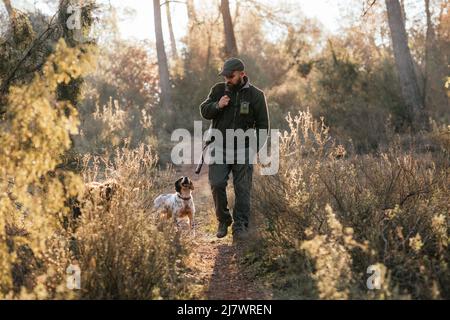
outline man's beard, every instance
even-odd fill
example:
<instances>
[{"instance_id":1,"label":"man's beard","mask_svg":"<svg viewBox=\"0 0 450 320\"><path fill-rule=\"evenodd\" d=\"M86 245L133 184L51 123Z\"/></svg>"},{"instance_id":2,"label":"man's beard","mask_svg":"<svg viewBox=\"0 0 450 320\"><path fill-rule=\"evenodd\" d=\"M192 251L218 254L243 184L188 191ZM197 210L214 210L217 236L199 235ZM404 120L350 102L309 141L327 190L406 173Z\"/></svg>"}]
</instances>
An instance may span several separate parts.
<instances>
[{"instance_id":1,"label":"man's beard","mask_svg":"<svg viewBox=\"0 0 450 320\"><path fill-rule=\"evenodd\" d=\"M229 89L234 91L234 90L238 89L242 86L243 80L244 79L240 78L238 83L236 84L235 85L230 82L227 82L226 84Z\"/></svg>"}]
</instances>

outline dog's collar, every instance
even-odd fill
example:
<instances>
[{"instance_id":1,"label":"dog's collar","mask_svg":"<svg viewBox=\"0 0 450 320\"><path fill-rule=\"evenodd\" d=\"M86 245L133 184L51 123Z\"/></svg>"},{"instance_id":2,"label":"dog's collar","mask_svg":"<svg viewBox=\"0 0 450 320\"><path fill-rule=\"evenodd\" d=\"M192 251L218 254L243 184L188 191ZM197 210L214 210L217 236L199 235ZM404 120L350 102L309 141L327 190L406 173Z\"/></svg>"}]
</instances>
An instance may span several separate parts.
<instances>
[{"instance_id":1,"label":"dog's collar","mask_svg":"<svg viewBox=\"0 0 450 320\"><path fill-rule=\"evenodd\" d=\"M187 198L183 197L178 193L177 192L177 196L183 200L185 200L186 201L191 199L191 196L190 196Z\"/></svg>"}]
</instances>

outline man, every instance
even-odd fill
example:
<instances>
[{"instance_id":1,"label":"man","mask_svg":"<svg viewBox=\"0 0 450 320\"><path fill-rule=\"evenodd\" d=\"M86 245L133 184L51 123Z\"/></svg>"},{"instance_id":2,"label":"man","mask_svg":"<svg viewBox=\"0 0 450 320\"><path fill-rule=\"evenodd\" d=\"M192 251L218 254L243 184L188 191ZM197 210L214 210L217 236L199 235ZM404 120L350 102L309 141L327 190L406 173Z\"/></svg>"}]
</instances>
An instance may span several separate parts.
<instances>
[{"instance_id":1,"label":"man","mask_svg":"<svg viewBox=\"0 0 450 320\"><path fill-rule=\"evenodd\" d=\"M225 82L219 83L212 87L207 99L200 106L200 112L203 118L212 121L212 128L222 132L224 151L226 150L226 129L234 130L241 129L245 131L249 129L255 129L257 133L261 130L269 131L269 115L265 95L262 91L250 83L242 60L234 58L226 60L219 75L224 77ZM252 185L253 165L250 158L245 156L245 163L236 160L236 153L240 147L234 145L234 161L227 160L225 154L223 164L217 163L209 164L209 179L215 206L215 210L218 221L217 237L222 238L227 235L229 226L233 223L233 238L237 241L246 237L249 224L250 210L250 194ZM235 204L232 217L228 207L226 189L230 172L232 172L235 197ZM264 146L266 139L261 139L257 134L257 152ZM244 148L248 149L247 142Z\"/></svg>"}]
</instances>

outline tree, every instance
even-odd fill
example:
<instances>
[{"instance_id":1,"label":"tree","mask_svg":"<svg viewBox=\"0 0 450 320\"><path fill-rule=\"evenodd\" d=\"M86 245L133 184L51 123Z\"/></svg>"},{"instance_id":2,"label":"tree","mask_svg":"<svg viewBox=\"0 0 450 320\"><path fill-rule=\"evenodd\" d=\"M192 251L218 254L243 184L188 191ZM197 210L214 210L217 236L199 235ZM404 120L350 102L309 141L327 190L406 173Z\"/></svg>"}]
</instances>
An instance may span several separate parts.
<instances>
[{"instance_id":1,"label":"tree","mask_svg":"<svg viewBox=\"0 0 450 320\"><path fill-rule=\"evenodd\" d=\"M188 21L187 28L188 26L186 38L184 40L186 44L186 54L189 54L190 51L195 38L196 38L196 34L194 32L195 27L199 25L198 18L197 20L197 15L194 2L193 0L186 0L186 7L187 11Z\"/></svg>"},{"instance_id":2,"label":"tree","mask_svg":"<svg viewBox=\"0 0 450 320\"><path fill-rule=\"evenodd\" d=\"M407 108L407 112L409 116L414 129L425 129L427 126L423 101L414 67L414 65L410 50L408 46L408 39L403 19L401 6L398 0L385 0L390 31L395 60L396 65L403 97Z\"/></svg>"},{"instance_id":3,"label":"tree","mask_svg":"<svg viewBox=\"0 0 450 320\"><path fill-rule=\"evenodd\" d=\"M436 35L432 20L430 6L430 0L425 0L425 8L427 25L425 55L424 99L425 106L428 110L432 109L435 110L448 105L448 101L444 85L446 76L445 72L445 64L438 49Z\"/></svg>"},{"instance_id":4,"label":"tree","mask_svg":"<svg viewBox=\"0 0 450 320\"><path fill-rule=\"evenodd\" d=\"M64 154L71 146L70 135L78 132L78 123L77 110L67 101L57 100L57 88L60 83L68 83L73 77L87 75L95 66L95 54L88 48L72 48L66 45L64 39L60 39L53 53L42 68L42 72L36 72L35 76L29 84L11 86L8 101L8 114L4 123L0 122L0 299L11 298L14 293L20 298L20 288L26 285L39 289L39 298L48 299L51 293L44 288L35 285L39 283L33 279L44 269L65 270L68 260L63 248L56 256L50 258L55 252L56 241L60 243L63 232L61 222L70 213L66 205L69 199L82 191L83 185L81 177L60 169L59 165ZM34 257L40 257L37 266L32 259L21 258L21 253L24 249ZM19 276L12 276L17 267L27 269Z\"/></svg>"},{"instance_id":5,"label":"tree","mask_svg":"<svg viewBox=\"0 0 450 320\"><path fill-rule=\"evenodd\" d=\"M193 0L187 0L186 2L188 18L189 31L192 31L193 28L197 22L197 17L194 2Z\"/></svg>"},{"instance_id":6,"label":"tree","mask_svg":"<svg viewBox=\"0 0 450 320\"><path fill-rule=\"evenodd\" d=\"M11 1L9 0L3 0L3 2L7 11L9 16L11 17L13 13L13 8L11 4Z\"/></svg>"},{"instance_id":7,"label":"tree","mask_svg":"<svg viewBox=\"0 0 450 320\"><path fill-rule=\"evenodd\" d=\"M163 107L165 111L170 112L171 108L171 98L170 91L169 72L167 58L165 50L163 34L162 30L161 17L160 0L153 0L154 14L155 33L158 65L159 75L160 80L161 98L162 107Z\"/></svg>"},{"instance_id":8,"label":"tree","mask_svg":"<svg viewBox=\"0 0 450 320\"><path fill-rule=\"evenodd\" d=\"M168 25L170 37L171 49L172 57L176 60L178 59L178 55L177 51L176 42L173 29L171 15L170 7L170 3L168 0L166 3L166 14Z\"/></svg>"},{"instance_id":9,"label":"tree","mask_svg":"<svg viewBox=\"0 0 450 320\"><path fill-rule=\"evenodd\" d=\"M227 57L238 56L238 51L234 31L233 25L230 12L229 4L229 0L221 0L221 4L220 9L223 19L224 26L225 42L225 56Z\"/></svg>"},{"instance_id":10,"label":"tree","mask_svg":"<svg viewBox=\"0 0 450 320\"><path fill-rule=\"evenodd\" d=\"M213 77L215 78L218 71L213 68L211 70L212 62L221 55L220 54L223 50L219 44L223 42L217 38L217 34L223 33L221 26L221 14L220 10L214 11L210 10L204 11L200 8L196 8L193 0L187 0L186 5L188 20L188 28L186 37L183 40L186 45L184 51L184 71L185 79L188 79L193 72L199 72L202 79L209 78L214 73Z\"/></svg>"},{"instance_id":11,"label":"tree","mask_svg":"<svg viewBox=\"0 0 450 320\"><path fill-rule=\"evenodd\" d=\"M402 13L403 23L405 24L407 19L406 15L405 4L405 0L400 0L401 11Z\"/></svg>"},{"instance_id":12,"label":"tree","mask_svg":"<svg viewBox=\"0 0 450 320\"><path fill-rule=\"evenodd\" d=\"M31 80L33 73L41 67L46 55L43 49L45 43L52 33L54 29L51 22L46 30L37 37L27 14L14 9L9 1L4 1L9 17L8 26L5 33L0 38L0 119L6 110L7 95L9 88L12 84L23 83Z\"/></svg>"},{"instance_id":13,"label":"tree","mask_svg":"<svg viewBox=\"0 0 450 320\"><path fill-rule=\"evenodd\" d=\"M94 44L94 42L89 40L87 37L91 30L94 21L93 14L92 14L95 7L95 0L84 1L80 0L73 1L67 0L59 0L58 22L62 31L62 36L69 47L76 48L84 44ZM78 106L81 99L81 89L84 82L83 77L79 76L77 77L73 77L70 82L60 84L58 87L58 99L63 100L69 100L74 106Z\"/></svg>"}]
</instances>

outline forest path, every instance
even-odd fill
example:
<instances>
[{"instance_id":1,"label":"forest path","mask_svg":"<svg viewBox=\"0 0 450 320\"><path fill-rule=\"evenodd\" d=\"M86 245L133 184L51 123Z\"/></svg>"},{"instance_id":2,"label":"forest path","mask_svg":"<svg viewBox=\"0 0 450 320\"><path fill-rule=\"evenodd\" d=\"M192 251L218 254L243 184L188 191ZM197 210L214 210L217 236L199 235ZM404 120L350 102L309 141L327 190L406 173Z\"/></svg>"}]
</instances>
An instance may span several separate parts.
<instances>
[{"instance_id":1,"label":"forest path","mask_svg":"<svg viewBox=\"0 0 450 320\"><path fill-rule=\"evenodd\" d=\"M260 284L249 276L249 272L240 262L240 255L245 253L242 247L233 244L231 232L224 239L219 239L215 236L217 224L214 211L214 206L208 179L208 166L204 165L200 175L195 175L195 165L184 165L176 168L177 176L188 176L193 180L194 186L193 196L196 208L195 224L196 235L192 242L192 253L189 260L190 277L198 289L197 298L202 299L222 300L271 299L271 294ZM230 205L234 202L232 187L228 191Z\"/></svg>"}]
</instances>

